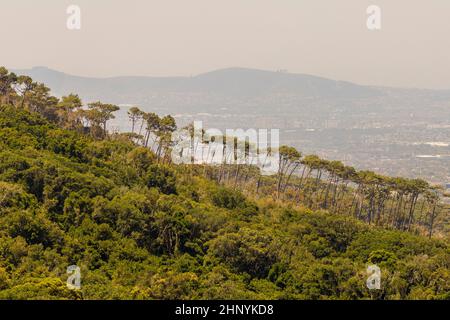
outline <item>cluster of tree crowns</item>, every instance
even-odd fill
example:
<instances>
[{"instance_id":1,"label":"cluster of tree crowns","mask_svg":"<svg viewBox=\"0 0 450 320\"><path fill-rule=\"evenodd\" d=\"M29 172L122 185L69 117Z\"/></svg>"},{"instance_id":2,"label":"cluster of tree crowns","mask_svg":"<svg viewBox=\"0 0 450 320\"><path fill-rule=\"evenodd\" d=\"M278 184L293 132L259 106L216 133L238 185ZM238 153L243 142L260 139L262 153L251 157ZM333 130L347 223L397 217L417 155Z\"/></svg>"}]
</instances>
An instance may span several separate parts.
<instances>
[{"instance_id":1,"label":"cluster of tree crowns","mask_svg":"<svg viewBox=\"0 0 450 320\"><path fill-rule=\"evenodd\" d=\"M257 194L271 194L274 198L299 204L309 208L328 210L334 213L350 214L369 223L390 226L397 229L414 231L432 236L438 217L447 217L450 209L440 201L444 191L439 187L433 186L423 180L384 176L370 171L359 171L338 161L328 161L313 155L304 156L293 147L281 146L277 151L279 155L278 173L264 178L250 161L227 163L228 156L224 156L225 161L219 166L197 165L196 170L200 167L204 175L226 185ZM114 118L114 113L121 108L115 105L98 102L88 103L86 109L78 95L72 94L58 99L50 94L50 89L41 83L37 83L27 76L18 76L0 66L0 103L36 112L65 129L77 130L98 139L112 138L107 131L107 122ZM144 112L133 106L128 112L132 127L131 133L116 134L142 146L152 148L160 162L170 162L170 151L173 144L172 134L177 128L174 118L168 115L161 118L157 114ZM244 144L244 158L251 159L249 144ZM269 149L263 151L269 154L276 151ZM154 142L150 146L150 138ZM227 152L224 145L223 153Z\"/></svg>"},{"instance_id":2,"label":"cluster of tree crowns","mask_svg":"<svg viewBox=\"0 0 450 320\"><path fill-rule=\"evenodd\" d=\"M283 147L280 151L280 171L278 175L277 193L286 192L287 187L291 188L290 197L304 202L310 207L317 209L325 209L337 213L348 213L369 223L392 226L397 229L410 231L414 228L416 232L427 230L428 236L432 236L433 230L437 217L442 214L444 218L448 215L450 209L441 202L442 190L441 186L433 186L421 179L410 179L399 177L388 177L369 171L359 171L338 161L328 161L313 155L302 157L300 152L290 147ZM295 182L290 183L292 176L297 170L301 172L295 178Z\"/></svg>"}]
</instances>

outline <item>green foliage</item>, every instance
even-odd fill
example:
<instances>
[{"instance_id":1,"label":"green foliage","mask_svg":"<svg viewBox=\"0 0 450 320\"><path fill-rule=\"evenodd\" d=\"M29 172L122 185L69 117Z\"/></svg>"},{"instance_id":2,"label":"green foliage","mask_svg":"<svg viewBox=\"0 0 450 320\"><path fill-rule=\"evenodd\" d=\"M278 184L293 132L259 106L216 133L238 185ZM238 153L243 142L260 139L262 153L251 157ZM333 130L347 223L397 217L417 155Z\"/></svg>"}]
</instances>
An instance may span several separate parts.
<instances>
[{"instance_id":1,"label":"green foliage","mask_svg":"<svg viewBox=\"0 0 450 320\"><path fill-rule=\"evenodd\" d=\"M231 190L227 188L221 187L213 193L212 198L213 204L219 207L232 210L241 207L245 206L246 199L242 193L236 190Z\"/></svg>"},{"instance_id":2,"label":"green foliage","mask_svg":"<svg viewBox=\"0 0 450 320\"><path fill-rule=\"evenodd\" d=\"M65 111L78 108L79 102L75 95L62 100L56 121L67 122L72 130L61 129L36 114L10 107L0 107L0 299L372 299L450 299L450 257L448 240L430 239L407 232L391 230L366 224L348 215L290 207L271 198L256 198L235 188L220 186L206 175L205 171L169 164L149 149L134 145L132 141L116 138L100 139L104 132L88 136L77 131L77 121L69 118ZM376 293L365 288L367 264L378 264L382 269L382 289ZM158 138L165 139L161 128L169 132L176 127L172 117L159 118L146 116L149 126L148 135L158 133ZM66 286L66 268L74 263L81 268L82 290L69 290ZM91 109L104 113L102 117L92 119L104 126L115 106L94 104ZM282 160L288 168L295 166L300 155L296 150L284 148ZM280 193L288 182L290 169L280 174ZM24 104L40 108L43 104L26 96ZM137 121L145 116L135 110L130 116ZM308 161L317 165L319 160L309 157ZM134 130L140 129L136 121Z\"/></svg>"},{"instance_id":3,"label":"green foliage","mask_svg":"<svg viewBox=\"0 0 450 320\"><path fill-rule=\"evenodd\" d=\"M0 299L8 299L27 300L34 299L32 300L50 299L63 299L67 300L80 299L81 297L80 293L73 290L69 290L61 280L57 278L45 278L43 279L30 279L24 284L15 286L7 290L0 291Z\"/></svg>"},{"instance_id":4,"label":"green foliage","mask_svg":"<svg viewBox=\"0 0 450 320\"><path fill-rule=\"evenodd\" d=\"M55 224L48 220L45 216L27 211L17 211L7 215L2 219L2 223L5 223L8 234L12 237L22 237L29 244L42 244L44 247L55 246L63 241L63 236L61 230Z\"/></svg>"},{"instance_id":5,"label":"green foliage","mask_svg":"<svg viewBox=\"0 0 450 320\"><path fill-rule=\"evenodd\" d=\"M163 193L168 194L172 194L176 193L176 177L173 170L167 166L163 165L162 166L156 165L151 165L148 169L148 171L145 179L147 187L155 187L159 189Z\"/></svg>"},{"instance_id":6,"label":"green foliage","mask_svg":"<svg viewBox=\"0 0 450 320\"><path fill-rule=\"evenodd\" d=\"M8 208L25 209L34 206L36 202L34 197L24 191L23 187L19 185L0 181L0 212Z\"/></svg>"},{"instance_id":7,"label":"green foliage","mask_svg":"<svg viewBox=\"0 0 450 320\"><path fill-rule=\"evenodd\" d=\"M267 277L269 271L273 263L277 261L276 251L277 245L275 241L270 234L245 227L236 232L229 233L219 236L209 243L209 254L217 259L222 263L228 264L233 269L240 273L245 272L254 277L260 278Z\"/></svg>"}]
</instances>

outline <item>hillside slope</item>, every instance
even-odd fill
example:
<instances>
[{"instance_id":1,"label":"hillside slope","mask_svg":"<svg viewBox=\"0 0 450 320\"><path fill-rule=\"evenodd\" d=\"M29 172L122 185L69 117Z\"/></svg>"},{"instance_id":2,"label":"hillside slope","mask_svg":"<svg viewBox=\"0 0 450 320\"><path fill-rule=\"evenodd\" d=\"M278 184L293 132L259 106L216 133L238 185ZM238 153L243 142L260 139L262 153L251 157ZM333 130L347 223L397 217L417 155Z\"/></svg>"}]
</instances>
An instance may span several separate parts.
<instances>
[{"instance_id":1,"label":"hillside slope","mask_svg":"<svg viewBox=\"0 0 450 320\"><path fill-rule=\"evenodd\" d=\"M136 146L120 135L98 140L74 131L61 129L36 114L9 106L0 106L0 298L5 299L342 299L450 299L450 254L447 240L438 240L368 225L347 216L295 208L267 198L256 199L244 195L239 191L220 186L192 167L159 163L151 150ZM366 288L367 264L377 264L382 270L382 290L371 291ZM66 289L66 268L74 264L81 268L81 291Z\"/></svg>"}]
</instances>

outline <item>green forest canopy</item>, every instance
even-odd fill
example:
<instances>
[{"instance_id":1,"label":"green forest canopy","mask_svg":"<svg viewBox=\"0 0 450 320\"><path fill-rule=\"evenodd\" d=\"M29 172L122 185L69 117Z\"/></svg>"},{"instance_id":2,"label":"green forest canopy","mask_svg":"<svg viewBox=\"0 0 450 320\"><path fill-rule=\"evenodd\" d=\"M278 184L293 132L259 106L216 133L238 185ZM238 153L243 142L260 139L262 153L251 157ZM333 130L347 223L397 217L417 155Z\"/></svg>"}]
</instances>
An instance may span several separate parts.
<instances>
[{"instance_id":1,"label":"green forest canopy","mask_svg":"<svg viewBox=\"0 0 450 320\"><path fill-rule=\"evenodd\" d=\"M273 176L263 177L251 166L225 164L218 166L172 164L167 154L170 145L170 134L177 127L171 116L161 117L135 109L129 110L133 131L127 134L111 134L106 131L106 122L113 118L116 106L99 102L89 103L87 110L77 95L60 98L51 97L49 89L27 77L19 77L0 67L0 299L450 299L450 255L448 239L448 208L439 201L440 191L423 181L384 177L371 172L359 172L338 162L327 161L314 156L305 156L289 147L280 148L280 171ZM382 290L367 290L367 264L377 264L382 270ZM82 290L68 290L66 268L76 264L81 268Z\"/></svg>"}]
</instances>

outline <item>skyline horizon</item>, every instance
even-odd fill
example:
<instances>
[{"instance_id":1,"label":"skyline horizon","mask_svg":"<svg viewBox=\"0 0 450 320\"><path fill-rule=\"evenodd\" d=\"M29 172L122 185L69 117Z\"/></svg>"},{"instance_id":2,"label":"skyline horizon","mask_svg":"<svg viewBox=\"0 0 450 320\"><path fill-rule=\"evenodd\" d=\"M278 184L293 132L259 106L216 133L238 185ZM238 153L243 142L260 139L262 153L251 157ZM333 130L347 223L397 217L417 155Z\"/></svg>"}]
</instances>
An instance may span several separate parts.
<instances>
[{"instance_id":1,"label":"skyline horizon","mask_svg":"<svg viewBox=\"0 0 450 320\"><path fill-rule=\"evenodd\" d=\"M54 72L61 73L68 76L74 77L94 79L103 80L107 79L130 78L152 78L156 79L161 78L192 78L216 72L228 70L243 70L264 72L273 73L281 73L293 75L300 75L318 78L321 79L353 84L363 87L382 88L386 88L410 90L417 90L436 91L440 92L445 91L450 91L450 87L446 88L439 88L423 87L403 85L373 84L361 83L363 82L336 78L315 74L303 72L292 72L289 70L280 69L276 70L238 66L233 66L218 68L187 75L180 74L168 75L132 74L119 74L111 76L95 76L72 73L67 71L56 68L54 68L44 65L37 65L26 68L22 68L5 66L8 70L15 72L36 70L41 69L45 69Z\"/></svg>"},{"instance_id":2,"label":"skyline horizon","mask_svg":"<svg viewBox=\"0 0 450 320\"><path fill-rule=\"evenodd\" d=\"M281 1L270 0L224 1L197 0L192 2L178 0L164 1L159 0L99 1L78 0L74 3L68 0L57 1L3 0L1 6L3 15L0 24L2 31L16 25L13 32L4 32L2 43L9 44L1 55L1 63L16 68L28 68L40 65L72 74L80 74L91 77L131 76L189 76L232 66L240 66L263 70L288 70L292 73L315 75L329 79L335 79L372 86L384 86L402 88L450 89L450 47L446 41L450 28L449 12L450 2L437 0L428 1L426 5L421 0L376 0L350 0L343 2L332 2L327 0ZM381 11L381 29L374 30L367 27L370 15L367 11L371 5L377 5ZM80 29L70 29L68 25L72 16L68 10L72 4L78 6Z\"/></svg>"}]
</instances>

